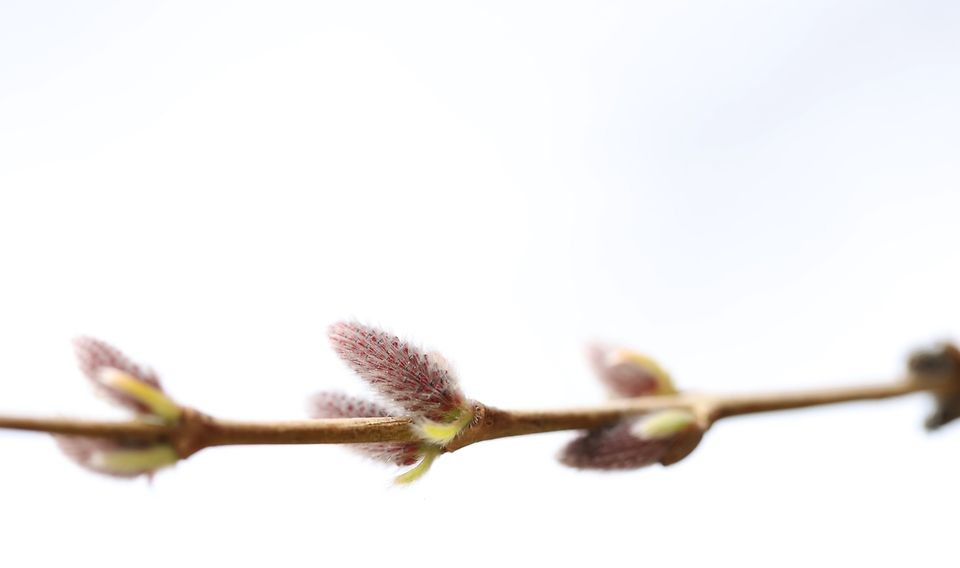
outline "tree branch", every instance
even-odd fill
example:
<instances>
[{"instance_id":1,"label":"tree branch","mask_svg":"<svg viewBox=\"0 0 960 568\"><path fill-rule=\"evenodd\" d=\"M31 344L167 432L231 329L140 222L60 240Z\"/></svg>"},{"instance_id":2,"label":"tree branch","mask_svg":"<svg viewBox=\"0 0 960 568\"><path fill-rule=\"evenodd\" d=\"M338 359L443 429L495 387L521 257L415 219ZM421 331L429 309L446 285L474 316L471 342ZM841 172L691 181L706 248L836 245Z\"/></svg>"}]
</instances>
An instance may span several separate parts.
<instances>
[{"instance_id":1,"label":"tree branch","mask_svg":"<svg viewBox=\"0 0 960 568\"><path fill-rule=\"evenodd\" d=\"M478 405L478 421L445 447L445 451L452 452L477 442L499 438L557 431L590 429L612 424L623 418L666 409L685 409L693 412L704 432L717 420L728 417L854 401L892 398L922 391L941 393L960 391L958 382L949 378L915 376L897 382L839 388L777 393L732 395L687 393L613 400L596 406L564 409L509 411ZM204 448L218 446L264 444L338 444L417 440L411 420L403 417L250 422L219 419L185 407L182 420L175 426L161 425L143 421L112 422L57 418L49 419L0 416L0 428L46 432L65 435L151 442L168 441L184 459Z\"/></svg>"}]
</instances>

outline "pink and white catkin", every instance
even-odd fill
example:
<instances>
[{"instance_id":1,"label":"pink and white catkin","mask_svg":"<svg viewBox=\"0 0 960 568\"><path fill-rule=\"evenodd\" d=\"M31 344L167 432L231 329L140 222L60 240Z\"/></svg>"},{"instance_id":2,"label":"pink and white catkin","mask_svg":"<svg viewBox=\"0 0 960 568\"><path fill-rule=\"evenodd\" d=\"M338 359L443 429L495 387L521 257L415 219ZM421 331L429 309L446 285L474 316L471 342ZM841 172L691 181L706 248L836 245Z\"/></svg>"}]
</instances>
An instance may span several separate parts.
<instances>
[{"instance_id":1,"label":"pink and white catkin","mask_svg":"<svg viewBox=\"0 0 960 568\"><path fill-rule=\"evenodd\" d=\"M686 457L699 443L703 434L703 430L693 414L688 411L674 409L655 412L638 417L623 420L611 426L584 432L565 447L558 457L561 463L576 468L610 470L635 469L658 463L670 465Z\"/></svg>"},{"instance_id":2,"label":"pink and white catkin","mask_svg":"<svg viewBox=\"0 0 960 568\"><path fill-rule=\"evenodd\" d=\"M308 414L311 418L320 419L363 418L375 418L396 416L396 414L374 402L337 392L320 392L311 397L308 404ZM375 460L403 466L415 465L421 456L421 444L414 442L381 442L377 443L351 444L347 447Z\"/></svg>"},{"instance_id":3,"label":"pink and white catkin","mask_svg":"<svg viewBox=\"0 0 960 568\"><path fill-rule=\"evenodd\" d=\"M334 323L328 330L329 339L335 351L359 376L367 381L385 398L412 415L440 423L446 423L457 419L465 412L472 412L473 404L467 400L460 388L456 377L448 362L436 352L426 352L384 331L352 321Z\"/></svg>"},{"instance_id":4,"label":"pink and white catkin","mask_svg":"<svg viewBox=\"0 0 960 568\"><path fill-rule=\"evenodd\" d=\"M477 420L479 405L465 397L449 363L436 352L427 352L379 329L352 321L334 323L328 330L328 336L335 351L361 378L365 380L390 404L412 419L413 430L422 441L411 446L382 445L371 450L381 459L408 464L412 455L419 460L416 466L396 478L396 483L407 484L421 478L439 455L443 453L444 447ZM387 412L369 403L347 398L333 398L329 395L321 395L320 401L321 413L329 413Z\"/></svg>"},{"instance_id":5,"label":"pink and white catkin","mask_svg":"<svg viewBox=\"0 0 960 568\"><path fill-rule=\"evenodd\" d=\"M133 362L117 349L102 341L89 337L78 337L73 340L73 345L80 370L94 385L98 392L113 402L141 414L150 414L151 408L142 401L112 386L105 381L103 371L107 369L114 369L129 375L163 393L158 377L153 370L143 368Z\"/></svg>"},{"instance_id":6,"label":"pink and white catkin","mask_svg":"<svg viewBox=\"0 0 960 568\"><path fill-rule=\"evenodd\" d=\"M675 392L670 376L653 359L631 350L611 347L600 343L587 344L586 355L597 377L608 389L614 397L633 397L668 394Z\"/></svg>"},{"instance_id":7,"label":"pink and white catkin","mask_svg":"<svg viewBox=\"0 0 960 568\"><path fill-rule=\"evenodd\" d=\"M565 465L581 469L619 470L639 468L658 463L670 447L673 441L671 437L644 439L634 431L640 420L634 419L620 422L610 427L586 431L567 445L558 456L559 461Z\"/></svg>"},{"instance_id":8,"label":"pink and white catkin","mask_svg":"<svg viewBox=\"0 0 960 568\"><path fill-rule=\"evenodd\" d=\"M60 450L72 461L83 468L96 473L113 477L130 479L143 475L151 479L156 470L173 465L179 460L179 456L173 447L164 443L144 443L72 436L53 435Z\"/></svg>"},{"instance_id":9,"label":"pink and white catkin","mask_svg":"<svg viewBox=\"0 0 960 568\"><path fill-rule=\"evenodd\" d=\"M73 344L80 370L94 385L98 392L113 402L135 412L143 419L171 424L177 423L182 415L182 408L163 392L156 374L151 370L140 367L107 343L88 337L74 339ZM132 478L142 475L151 476L158 470L176 463L181 457L170 444L161 442L145 443L126 440L110 440L77 436L55 435L55 441L67 457L82 467L97 473L118 477Z\"/></svg>"}]
</instances>

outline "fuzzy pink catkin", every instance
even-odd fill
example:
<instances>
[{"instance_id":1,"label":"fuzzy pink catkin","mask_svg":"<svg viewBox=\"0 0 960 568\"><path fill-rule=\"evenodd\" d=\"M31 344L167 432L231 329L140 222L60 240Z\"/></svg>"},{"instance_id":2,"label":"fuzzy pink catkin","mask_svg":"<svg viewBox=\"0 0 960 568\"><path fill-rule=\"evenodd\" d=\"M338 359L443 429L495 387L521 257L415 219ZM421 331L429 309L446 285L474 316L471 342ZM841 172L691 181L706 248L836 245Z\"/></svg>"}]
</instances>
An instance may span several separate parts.
<instances>
[{"instance_id":1,"label":"fuzzy pink catkin","mask_svg":"<svg viewBox=\"0 0 960 568\"><path fill-rule=\"evenodd\" d=\"M134 363L121 352L103 341L88 337L78 337L73 340L73 346L77 357L79 369L95 386L102 393L115 403L140 413L150 413L150 407L123 392L104 383L102 379L101 370L107 368L117 369L162 392L164 392L155 373L149 369L145 369Z\"/></svg>"},{"instance_id":2,"label":"fuzzy pink catkin","mask_svg":"<svg viewBox=\"0 0 960 568\"><path fill-rule=\"evenodd\" d=\"M385 408L371 401L337 392L320 392L311 397L308 404L308 415L312 418L320 419L392 417L397 415ZM352 444L347 446L362 454L375 460L395 464L401 466L407 466L415 464L420 456L421 444L413 442L382 442L378 443Z\"/></svg>"},{"instance_id":3,"label":"fuzzy pink catkin","mask_svg":"<svg viewBox=\"0 0 960 568\"><path fill-rule=\"evenodd\" d=\"M656 376L647 369L639 365L622 362L611 364L609 357L614 350L604 345L595 343L587 345L586 350L587 357L596 374L609 390L617 396L630 398L657 394L660 386Z\"/></svg>"},{"instance_id":4,"label":"fuzzy pink catkin","mask_svg":"<svg viewBox=\"0 0 960 568\"><path fill-rule=\"evenodd\" d=\"M135 450L147 450L155 445L149 443L123 442L106 439L58 435L53 435L60 450L72 461L81 467L92 472L113 477L130 479L143 475L152 476L156 469L146 467L138 469L112 469L98 462L96 458L98 454Z\"/></svg>"},{"instance_id":5,"label":"fuzzy pink catkin","mask_svg":"<svg viewBox=\"0 0 960 568\"><path fill-rule=\"evenodd\" d=\"M437 422L447 422L451 414L466 407L466 400L449 365L443 357L433 352L428 353L403 341L396 336L375 328L351 321L334 323L328 330L329 338L338 356L342 359L360 376L372 384L379 393L408 413Z\"/></svg>"},{"instance_id":6,"label":"fuzzy pink catkin","mask_svg":"<svg viewBox=\"0 0 960 568\"><path fill-rule=\"evenodd\" d=\"M675 436L653 439L644 439L635 434L634 428L639 419L621 421L610 427L586 431L567 445L558 456L559 461L565 465L581 469L618 470L635 469L658 463L675 442Z\"/></svg>"}]
</instances>

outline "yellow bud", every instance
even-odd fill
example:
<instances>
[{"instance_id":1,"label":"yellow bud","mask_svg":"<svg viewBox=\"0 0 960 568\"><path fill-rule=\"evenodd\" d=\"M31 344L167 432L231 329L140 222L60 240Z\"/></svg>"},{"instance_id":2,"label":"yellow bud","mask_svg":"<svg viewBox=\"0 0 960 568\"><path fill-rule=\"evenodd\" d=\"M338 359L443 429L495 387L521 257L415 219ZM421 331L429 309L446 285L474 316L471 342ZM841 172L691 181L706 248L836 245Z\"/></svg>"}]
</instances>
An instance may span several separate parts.
<instances>
[{"instance_id":1,"label":"yellow bud","mask_svg":"<svg viewBox=\"0 0 960 568\"><path fill-rule=\"evenodd\" d=\"M440 454L440 448L429 447L424 450L423 459L414 467L406 472L395 478L394 483L398 485L405 485L413 482L421 478L430 468L435 460Z\"/></svg>"},{"instance_id":2,"label":"yellow bud","mask_svg":"<svg viewBox=\"0 0 960 568\"><path fill-rule=\"evenodd\" d=\"M617 349L612 351L608 354L607 361L611 367L618 365L629 365L647 373L655 379L657 384L657 390L653 394L662 395L675 394L676 390L669 374L652 359L644 355L637 352L625 349Z\"/></svg>"},{"instance_id":3,"label":"yellow bud","mask_svg":"<svg viewBox=\"0 0 960 568\"><path fill-rule=\"evenodd\" d=\"M149 409L149 413L170 422L177 422L181 418L182 410L175 402L160 390L129 374L114 368L105 367L100 370L100 378L102 385L115 390L143 404Z\"/></svg>"},{"instance_id":4,"label":"yellow bud","mask_svg":"<svg viewBox=\"0 0 960 568\"><path fill-rule=\"evenodd\" d=\"M652 440L672 436L685 430L697 420L693 414L685 410L665 410L648 415L635 424L632 429L635 435L643 439Z\"/></svg>"},{"instance_id":5,"label":"yellow bud","mask_svg":"<svg viewBox=\"0 0 960 568\"><path fill-rule=\"evenodd\" d=\"M96 470L100 470L123 476L146 472L152 472L174 464L181 458L170 444L158 444L158 445L143 449L128 449L97 452L91 456L90 467Z\"/></svg>"}]
</instances>

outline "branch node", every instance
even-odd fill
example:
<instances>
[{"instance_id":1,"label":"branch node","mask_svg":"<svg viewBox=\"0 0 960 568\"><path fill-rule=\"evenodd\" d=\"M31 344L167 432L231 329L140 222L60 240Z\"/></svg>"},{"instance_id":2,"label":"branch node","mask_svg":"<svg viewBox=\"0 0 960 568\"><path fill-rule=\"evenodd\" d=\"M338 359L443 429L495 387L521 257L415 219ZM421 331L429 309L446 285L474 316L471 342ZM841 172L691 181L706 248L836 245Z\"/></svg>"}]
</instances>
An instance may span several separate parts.
<instances>
[{"instance_id":1,"label":"branch node","mask_svg":"<svg viewBox=\"0 0 960 568\"><path fill-rule=\"evenodd\" d=\"M190 407L182 407L182 417L177 430L171 437L170 442L182 459L186 459L209 445L209 433L216 428L215 420L210 416Z\"/></svg>"}]
</instances>

